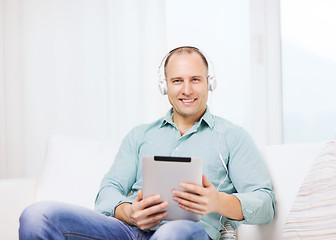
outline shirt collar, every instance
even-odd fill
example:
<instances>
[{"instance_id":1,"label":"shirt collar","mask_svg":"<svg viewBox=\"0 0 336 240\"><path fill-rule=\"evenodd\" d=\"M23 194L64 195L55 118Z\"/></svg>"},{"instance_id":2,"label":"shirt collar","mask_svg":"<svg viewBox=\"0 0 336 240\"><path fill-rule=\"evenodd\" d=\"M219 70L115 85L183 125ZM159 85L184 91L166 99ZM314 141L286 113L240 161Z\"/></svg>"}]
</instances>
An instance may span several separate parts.
<instances>
[{"instance_id":1,"label":"shirt collar","mask_svg":"<svg viewBox=\"0 0 336 240\"><path fill-rule=\"evenodd\" d=\"M205 112L200 121L200 122L204 121L211 129L213 129L215 125L215 116L211 114L209 107L207 105L207 108Z\"/></svg>"},{"instance_id":2,"label":"shirt collar","mask_svg":"<svg viewBox=\"0 0 336 240\"><path fill-rule=\"evenodd\" d=\"M162 123L160 127L162 127L168 123L169 124L174 125L173 122L173 118L172 120L173 114L173 108L171 108L166 114L163 118L162 121Z\"/></svg>"},{"instance_id":3,"label":"shirt collar","mask_svg":"<svg viewBox=\"0 0 336 240\"><path fill-rule=\"evenodd\" d=\"M195 123L199 125L204 121L212 130L214 128L215 122L215 116L211 114L209 107L207 105L207 108L205 112L201 118L199 122ZM163 117L161 126L159 127L162 127L167 124L174 125L172 126L176 125L173 123L173 108L171 108L164 117Z\"/></svg>"}]
</instances>

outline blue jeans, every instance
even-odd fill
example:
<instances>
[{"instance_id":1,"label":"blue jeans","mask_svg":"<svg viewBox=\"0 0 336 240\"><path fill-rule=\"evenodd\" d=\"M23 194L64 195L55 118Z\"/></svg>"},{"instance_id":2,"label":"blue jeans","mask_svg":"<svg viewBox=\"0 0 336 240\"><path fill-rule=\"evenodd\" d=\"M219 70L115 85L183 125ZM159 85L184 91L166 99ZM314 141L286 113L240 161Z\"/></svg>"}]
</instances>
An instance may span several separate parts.
<instances>
[{"instance_id":1,"label":"blue jeans","mask_svg":"<svg viewBox=\"0 0 336 240\"><path fill-rule=\"evenodd\" d=\"M89 239L101 240L118 239L134 240L132 239L145 240L149 239L153 240L162 239L177 240L187 239L198 240L208 240L210 239L205 230L198 224L194 222L186 220L180 220L168 222L160 227L155 231L143 231L133 226L128 225L117 219L112 217L108 217L104 215L83 207L63 203L44 201L32 205L24 210L20 218L19 240L46 239L66 239L70 240Z\"/></svg>"}]
</instances>

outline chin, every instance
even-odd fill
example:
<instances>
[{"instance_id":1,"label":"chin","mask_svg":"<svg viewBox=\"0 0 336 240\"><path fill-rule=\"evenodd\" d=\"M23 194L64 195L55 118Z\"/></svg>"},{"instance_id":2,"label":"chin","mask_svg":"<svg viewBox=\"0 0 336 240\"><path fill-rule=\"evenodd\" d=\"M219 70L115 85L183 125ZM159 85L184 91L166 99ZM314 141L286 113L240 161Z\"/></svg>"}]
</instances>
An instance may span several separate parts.
<instances>
[{"instance_id":1,"label":"chin","mask_svg":"<svg viewBox=\"0 0 336 240\"><path fill-rule=\"evenodd\" d=\"M187 111L183 111L182 113L181 111L181 115L185 117L190 117L195 116L199 114L199 112L191 111L193 112Z\"/></svg>"}]
</instances>

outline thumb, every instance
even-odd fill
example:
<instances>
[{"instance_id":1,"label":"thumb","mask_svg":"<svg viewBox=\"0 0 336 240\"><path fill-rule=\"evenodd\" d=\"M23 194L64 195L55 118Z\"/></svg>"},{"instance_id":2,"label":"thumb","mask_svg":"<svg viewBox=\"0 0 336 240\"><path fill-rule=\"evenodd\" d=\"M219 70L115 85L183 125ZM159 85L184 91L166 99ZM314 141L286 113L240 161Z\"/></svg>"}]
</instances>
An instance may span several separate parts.
<instances>
[{"instance_id":1,"label":"thumb","mask_svg":"<svg viewBox=\"0 0 336 240\"><path fill-rule=\"evenodd\" d=\"M210 183L206 177L207 176L203 174L202 179L202 183L205 188L208 187L212 186L211 181Z\"/></svg>"},{"instance_id":2,"label":"thumb","mask_svg":"<svg viewBox=\"0 0 336 240\"><path fill-rule=\"evenodd\" d=\"M140 202L143 198L143 192L144 191L140 190L138 191L138 195L135 201L138 202Z\"/></svg>"}]
</instances>

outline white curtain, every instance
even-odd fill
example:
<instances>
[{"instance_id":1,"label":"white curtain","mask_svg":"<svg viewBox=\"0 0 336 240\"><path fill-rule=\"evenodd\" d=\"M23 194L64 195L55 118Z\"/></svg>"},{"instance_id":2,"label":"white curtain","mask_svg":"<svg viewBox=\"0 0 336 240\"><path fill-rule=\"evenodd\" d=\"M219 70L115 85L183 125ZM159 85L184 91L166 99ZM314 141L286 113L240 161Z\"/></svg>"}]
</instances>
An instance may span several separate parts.
<instances>
[{"instance_id":1,"label":"white curtain","mask_svg":"<svg viewBox=\"0 0 336 240\"><path fill-rule=\"evenodd\" d=\"M5 101L4 70L4 50L3 45L4 47L3 38L4 31L3 27L4 23L3 22L4 17L2 16L3 12L3 3L4 2L0 1L0 52L0 178L6 176L7 172L6 162L5 160L6 156L5 151L6 151L5 146L5 121L4 123L5 117L5 104L4 99Z\"/></svg>"},{"instance_id":2,"label":"white curtain","mask_svg":"<svg viewBox=\"0 0 336 240\"><path fill-rule=\"evenodd\" d=\"M268 0L246 0L240 1L166 0L0 0L0 178L13 177L38 177L42 169L47 142L50 135L56 133L70 136L111 141L117 145L130 129L138 124L153 121L165 114L170 107L166 96L161 96L157 88L158 66L164 55L174 47L185 44L197 46L206 53L214 63L218 84L216 91L211 95L208 103L213 113L244 127L252 134L258 144L279 143L281 129L281 110L279 106L279 72L272 70L271 66L280 67L277 61L269 62L273 59L279 60L279 56L270 50L278 49L268 42L281 46L266 34L271 30L276 32L278 25L266 16L277 16L273 14L265 15L269 7L274 5L274 11L278 12L277 4L268 5ZM257 30L250 24L258 26Z\"/></svg>"},{"instance_id":3,"label":"white curtain","mask_svg":"<svg viewBox=\"0 0 336 240\"><path fill-rule=\"evenodd\" d=\"M165 47L164 28L164 1L146 1L70 0L1 0L1 5L0 58L0 157L1 177L37 177L42 169L47 141L51 134L56 133L79 137L113 141L120 145L120 139L136 124L151 121L167 111L165 99L159 95L157 84L157 67Z\"/></svg>"}]
</instances>

